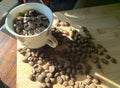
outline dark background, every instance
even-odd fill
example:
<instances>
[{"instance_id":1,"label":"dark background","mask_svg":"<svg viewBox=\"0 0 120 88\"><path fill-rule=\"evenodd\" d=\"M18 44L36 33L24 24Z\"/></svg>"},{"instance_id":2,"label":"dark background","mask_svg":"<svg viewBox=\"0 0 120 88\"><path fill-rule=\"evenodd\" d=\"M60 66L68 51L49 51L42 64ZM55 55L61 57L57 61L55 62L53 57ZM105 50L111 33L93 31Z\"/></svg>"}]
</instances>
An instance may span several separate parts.
<instances>
[{"instance_id":1,"label":"dark background","mask_svg":"<svg viewBox=\"0 0 120 88\"><path fill-rule=\"evenodd\" d=\"M82 3L80 3L80 8L89 7L103 5L116 3L120 3L120 0L78 0Z\"/></svg>"}]
</instances>

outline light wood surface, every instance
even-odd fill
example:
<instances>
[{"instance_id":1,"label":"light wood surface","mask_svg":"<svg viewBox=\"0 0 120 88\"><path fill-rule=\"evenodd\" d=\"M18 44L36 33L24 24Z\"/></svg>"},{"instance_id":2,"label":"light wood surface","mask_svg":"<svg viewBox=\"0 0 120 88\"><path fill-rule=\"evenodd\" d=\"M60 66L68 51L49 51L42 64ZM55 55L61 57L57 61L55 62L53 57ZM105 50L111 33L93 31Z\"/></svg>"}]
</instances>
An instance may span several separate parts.
<instances>
[{"instance_id":1,"label":"light wood surface","mask_svg":"<svg viewBox=\"0 0 120 88\"><path fill-rule=\"evenodd\" d=\"M79 26L81 25L86 26L95 39L95 43L96 42L101 44L108 49L110 55L114 57L118 60L118 64L114 64L104 65L103 73L97 69L96 68L93 64L93 67L92 74L98 77L102 80L102 82L101 86L104 88L120 88L120 63L119 65L120 59L120 22L120 4L112 4L114 5L109 5L96 7L81 9L72 10L68 11L60 12L56 12L54 15L55 18L62 19L60 20L71 22L69 23L74 24ZM27 64L22 62L22 60L23 56L18 53L20 52L17 52L17 88L38 88L39 84L39 82L33 82L28 79L28 76L31 71L31 66ZM65 88L57 83L55 86L54 84L54 88ZM17 44L18 48L22 46L21 45L19 41ZM83 78L79 76L78 75L78 79L80 80Z\"/></svg>"}]
</instances>

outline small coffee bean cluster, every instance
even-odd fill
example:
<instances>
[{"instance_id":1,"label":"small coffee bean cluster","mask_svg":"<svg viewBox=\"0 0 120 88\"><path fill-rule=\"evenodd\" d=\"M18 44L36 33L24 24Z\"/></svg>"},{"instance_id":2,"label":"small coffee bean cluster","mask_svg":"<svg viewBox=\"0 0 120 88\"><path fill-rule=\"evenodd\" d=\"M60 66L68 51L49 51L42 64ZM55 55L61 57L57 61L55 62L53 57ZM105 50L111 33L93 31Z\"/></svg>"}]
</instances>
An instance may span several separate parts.
<instances>
[{"instance_id":1,"label":"small coffee bean cluster","mask_svg":"<svg viewBox=\"0 0 120 88\"><path fill-rule=\"evenodd\" d=\"M18 50L23 56L24 54L23 62L28 63L33 67L32 73L30 74L29 78L33 81L39 81L41 84L39 88L52 88L53 84L59 83L68 88L103 88L97 84L101 84L100 80L89 75L92 68L88 61L89 60L97 66L97 68L102 69L102 64L100 63L107 64L111 62L115 64L117 63L116 59L107 54L108 52L102 45L93 43L94 39L87 29L88 28L82 27L81 30L85 33L83 34L82 34L78 31L72 28L72 31L71 28L70 28L71 34L69 31L62 29L61 30L61 26L67 28L71 27L71 25L67 22L58 21L56 25L58 25L56 27L52 27L52 33L58 41L58 45L56 48L52 48L48 46L45 46L41 48L37 49L30 49L25 47ZM76 81L76 74L87 75L86 79L81 82L80 83Z\"/></svg>"},{"instance_id":2,"label":"small coffee bean cluster","mask_svg":"<svg viewBox=\"0 0 120 88\"><path fill-rule=\"evenodd\" d=\"M39 33L45 30L45 28L47 28L49 24L49 20L48 19L45 15L41 13L36 10L31 9L29 10L28 10L22 13L19 13L17 17L14 19L13 26L15 30L15 32L21 35L29 36L30 35L34 35Z\"/></svg>"}]
</instances>

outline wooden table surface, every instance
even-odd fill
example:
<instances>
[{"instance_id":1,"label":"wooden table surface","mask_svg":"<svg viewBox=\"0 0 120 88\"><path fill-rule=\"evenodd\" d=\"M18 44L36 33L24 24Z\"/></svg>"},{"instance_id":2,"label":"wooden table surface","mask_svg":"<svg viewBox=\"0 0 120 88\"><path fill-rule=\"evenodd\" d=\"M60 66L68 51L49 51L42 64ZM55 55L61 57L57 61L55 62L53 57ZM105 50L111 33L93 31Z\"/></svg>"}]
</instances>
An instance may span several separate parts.
<instances>
[{"instance_id":1,"label":"wooden table surface","mask_svg":"<svg viewBox=\"0 0 120 88\"><path fill-rule=\"evenodd\" d=\"M0 77L3 82L10 88L16 88L16 55L17 43L16 39L8 35L1 31L0 32ZM0 86L0 88L4 88L2 87Z\"/></svg>"},{"instance_id":2,"label":"wooden table surface","mask_svg":"<svg viewBox=\"0 0 120 88\"><path fill-rule=\"evenodd\" d=\"M78 9L67 11L60 12L56 12L54 15L55 18L70 22L72 24L78 25L78 26L82 25L88 28L88 29L91 33L95 39L95 43L96 42L101 44L108 49L110 55L114 57L118 60L118 64L113 64L105 65L103 70L104 72L104 74L97 70L95 66L93 66L92 74L98 76L102 81L103 82L101 86L104 88L120 88L120 63L119 65L120 59L120 4L111 4L113 5L108 5L95 7L82 9ZM27 64L22 62L21 59L24 57L18 53L17 54L17 88L38 88L39 84L38 82L33 82L28 79L28 75L31 71L32 67ZM54 88L65 88L62 86L57 84L57 85L54 86ZM21 45L18 41L18 48L22 46ZM80 79L79 76L78 78Z\"/></svg>"}]
</instances>

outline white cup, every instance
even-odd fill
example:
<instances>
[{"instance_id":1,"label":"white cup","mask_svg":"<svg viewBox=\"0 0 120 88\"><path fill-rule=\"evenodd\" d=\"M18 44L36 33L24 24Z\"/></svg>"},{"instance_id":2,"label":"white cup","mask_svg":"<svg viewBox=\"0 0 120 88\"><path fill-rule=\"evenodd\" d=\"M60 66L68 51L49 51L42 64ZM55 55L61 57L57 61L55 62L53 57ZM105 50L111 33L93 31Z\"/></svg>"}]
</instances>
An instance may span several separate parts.
<instances>
[{"instance_id":1,"label":"white cup","mask_svg":"<svg viewBox=\"0 0 120 88\"><path fill-rule=\"evenodd\" d=\"M47 44L51 47L55 48L57 46L58 42L55 37L53 37L51 33L50 28L53 22L53 14L51 10L45 5L39 3L35 3L31 2L31 3L22 4L12 9L7 16L5 22L6 29L12 34L25 46L29 48L39 48ZM13 26L13 22L14 20L20 12L26 12L24 11L28 10L30 9L34 9L44 14L48 19L49 20L49 24L47 28L43 31L37 34L29 36L20 35L15 32Z\"/></svg>"}]
</instances>

